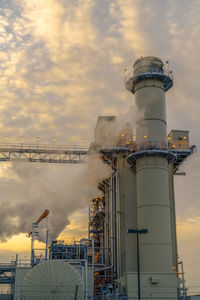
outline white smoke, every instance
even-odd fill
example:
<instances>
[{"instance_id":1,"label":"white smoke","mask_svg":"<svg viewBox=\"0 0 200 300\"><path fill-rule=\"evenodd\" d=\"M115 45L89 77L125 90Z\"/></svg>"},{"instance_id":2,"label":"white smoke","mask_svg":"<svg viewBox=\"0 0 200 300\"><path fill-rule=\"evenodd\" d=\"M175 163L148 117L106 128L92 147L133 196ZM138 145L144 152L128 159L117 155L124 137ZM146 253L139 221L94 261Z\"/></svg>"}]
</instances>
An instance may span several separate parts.
<instances>
[{"instance_id":1,"label":"white smoke","mask_svg":"<svg viewBox=\"0 0 200 300\"><path fill-rule=\"evenodd\" d=\"M69 223L69 218L77 211L88 206L90 200L99 196L101 196L101 192L98 188L99 183L110 176L112 172L111 167L104 163L98 153L99 148L96 152L92 150L83 163L74 165L66 164L61 165L17 163L1 165L0 180L1 196L0 203L1 207L0 214L1 221L0 232L0 240L4 241L14 235L21 233L30 233L32 223L36 221L45 209L49 209L48 225L50 230L50 240L56 239ZM101 149L115 146L119 141L124 143L132 137L132 126L130 126L130 115L126 114L118 118L113 118L111 122L107 121L107 117L102 118L98 129L95 133L95 144ZM41 232L39 240L44 240L44 232ZM44 221L42 225L44 228Z\"/></svg>"},{"instance_id":2,"label":"white smoke","mask_svg":"<svg viewBox=\"0 0 200 300\"><path fill-rule=\"evenodd\" d=\"M112 116L103 116L99 117L95 131L95 135L94 144L95 149L107 149L119 146L126 146L133 138L133 125L130 118L130 113L126 113L128 114L121 115L117 118Z\"/></svg>"},{"instance_id":3,"label":"white smoke","mask_svg":"<svg viewBox=\"0 0 200 300\"><path fill-rule=\"evenodd\" d=\"M88 206L89 200L102 194L98 189L98 183L111 175L111 170L109 166L105 165L97 155L92 155L87 158L84 164L72 166L66 165L35 165L23 163L9 164L7 169L3 171L2 177L0 181L0 187L3 186L1 190L1 198L0 203L1 207L0 214L1 223L0 230L0 240L4 241L16 234L23 233L30 233L32 222L35 222L44 210L48 208L50 212L48 220L51 239L55 239L69 223L69 217L78 209ZM5 180L6 177L10 179Z\"/></svg>"}]
</instances>

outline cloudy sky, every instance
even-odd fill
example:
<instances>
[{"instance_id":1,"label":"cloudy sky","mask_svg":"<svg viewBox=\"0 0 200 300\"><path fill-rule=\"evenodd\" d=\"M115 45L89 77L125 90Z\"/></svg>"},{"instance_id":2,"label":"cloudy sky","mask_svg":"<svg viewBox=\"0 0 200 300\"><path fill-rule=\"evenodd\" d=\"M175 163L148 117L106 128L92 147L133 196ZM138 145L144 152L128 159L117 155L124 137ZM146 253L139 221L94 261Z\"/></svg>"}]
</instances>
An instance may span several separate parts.
<instances>
[{"instance_id":1,"label":"cloudy sky","mask_svg":"<svg viewBox=\"0 0 200 300\"><path fill-rule=\"evenodd\" d=\"M200 45L200 0L30 0L0 0L0 140L5 143L5 135L8 142L17 142L22 135L25 142L35 143L36 137L40 137L40 143L52 143L52 138L56 136L56 143L65 144L69 136L74 144L82 144L85 138L90 142L93 136L93 131L98 115L127 115L134 110L132 106L134 98L124 87L124 69L130 68L139 56L153 55L169 61L174 74L174 87L167 94L168 129L185 129L190 131L191 144L200 145L199 122L200 108L199 93L200 65L199 61ZM86 217L87 197L92 196L99 191L90 189L91 182L83 178L89 167L10 164L2 163L0 167L1 211L0 235L2 240L8 238L8 241L0 244L0 255L4 258L5 252L13 254L18 251L24 253L28 250L29 242L21 233L27 232L29 226L45 207L49 206L52 214L54 227L58 223L55 235L62 231L65 225L69 224L63 235L68 240L84 235L87 230ZM200 163L198 152L181 167L188 175L175 177L176 189L176 202L180 259L185 261L186 279L192 290L200 293L200 203L199 199ZM106 175L109 171L98 165L102 172L100 176ZM77 191L76 186L86 186L83 198L83 190ZM59 223L61 217L66 221ZM91 174L87 173L90 179Z\"/></svg>"}]
</instances>

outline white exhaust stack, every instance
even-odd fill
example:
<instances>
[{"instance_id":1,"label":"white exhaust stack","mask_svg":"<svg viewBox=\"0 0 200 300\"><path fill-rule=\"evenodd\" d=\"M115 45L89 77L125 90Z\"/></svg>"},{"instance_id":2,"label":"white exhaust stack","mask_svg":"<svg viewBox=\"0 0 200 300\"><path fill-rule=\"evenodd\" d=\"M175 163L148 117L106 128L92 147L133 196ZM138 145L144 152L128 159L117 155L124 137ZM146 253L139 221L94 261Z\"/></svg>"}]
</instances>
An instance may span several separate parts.
<instances>
[{"instance_id":1,"label":"white exhaust stack","mask_svg":"<svg viewBox=\"0 0 200 300\"><path fill-rule=\"evenodd\" d=\"M165 92L174 85L171 76L164 72L162 61L158 58L154 57L142 57L136 61L133 67L133 73L126 82L126 86L135 96L137 112L136 117L136 129L137 151L131 155L136 162L137 202L137 225L138 229L147 229L148 233L139 235L140 266L141 276L141 297L151 297L151 299L155 299L159 297L164 298L177 299L177 278L173 263L172 229L171 222L170 201L169 188L168 165L174 159L174 155L169 153L167 143L166 117L165 98ZM137 276L133 274L127 274L127 290L130 290L131 284L131 277L135 281L134 277ZM131 295L137 297L137 291Z\"/></svg>"}]
</instances>

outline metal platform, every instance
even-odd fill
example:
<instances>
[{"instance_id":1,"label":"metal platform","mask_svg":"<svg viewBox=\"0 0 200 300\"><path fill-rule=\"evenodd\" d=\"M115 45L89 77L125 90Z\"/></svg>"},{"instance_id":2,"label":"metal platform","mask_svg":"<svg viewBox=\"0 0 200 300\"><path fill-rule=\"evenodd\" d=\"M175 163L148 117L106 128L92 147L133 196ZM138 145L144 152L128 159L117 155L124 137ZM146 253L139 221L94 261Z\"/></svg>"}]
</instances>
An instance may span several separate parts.
<instances>
[{"instance_id":1,"label":"metal platform","mask_svg":"<svg viewBox=\"0 0 200 300\"><path fill-rule=\"evenodd\" d=\"M129 155L127 159L127 160L134 169L136 169L136 161L139 157L150 156L163 156L168 158L169 163L172 163L173 165L174 175L185 175L185 173L179 173L179 168L187 158L193 154L196 149L196 146L194 145L187 150L181 149L167 149L162 150L158 149L148 149L130 154Z\"/></svg>"},{"instance_id":2,"label":"metal platform","mask_svg":"<svg viewBox=\"0 0 200 300\"><path fill-rule=\"evenodd\" d=\"M54 163L80 163L84 161L84 159L89 152L88 147L78 146L70 146L41 144L35 145L37 144L23 144L19 143L15 144L0 144L0 161L16 161L31 162Z\"/></svg>"},{"instance_id":3,"label":"metal platform","mask_svg":"<svg viewBox=\"0 0 200 300\"><path fill-rule=\"evenodd\" d=\"M155 71L140 73L135 75L133 71L129 73L125 81L126 88L133 93L135 93L135 85L140 81L142 81L150 79L154 80L155 79L160 81L163 82L165 92L170 89L173 85L173 81L172 74L168 73L170 72L163 71L162 73L160 72L153 72Z\"/></svg>"},{"instance_id":4,"label":"metal platform","mask_svg":"<svg viewBox=\"0 0 200 300\"><path fill-rule=\"evenodd\" d=\"M29 144L13 143L9 144L7 143L5 144L0 144L0 162L12 161L17 162L28 162L51 163L68 163L72 164L81 163L85 161L85 159L89 153L89 147L77 146L51 145L47 144ZM137 151L135 142L134 144L129 146L123 145L111 148L104 149L98 150L103 159L106 164L111 164L115 158L119 155L125 156L133 168L136 168L136 159L141 156L150 155L157 155L161 152L169 158L170 162L174 161L173 162L174 170L174 174L181 175L178 172L179 168L182 164L188 157L194 153L196 146L191 146L188 150L180 149L148 149L140 151Z\"/></svg>"}]
</instances>

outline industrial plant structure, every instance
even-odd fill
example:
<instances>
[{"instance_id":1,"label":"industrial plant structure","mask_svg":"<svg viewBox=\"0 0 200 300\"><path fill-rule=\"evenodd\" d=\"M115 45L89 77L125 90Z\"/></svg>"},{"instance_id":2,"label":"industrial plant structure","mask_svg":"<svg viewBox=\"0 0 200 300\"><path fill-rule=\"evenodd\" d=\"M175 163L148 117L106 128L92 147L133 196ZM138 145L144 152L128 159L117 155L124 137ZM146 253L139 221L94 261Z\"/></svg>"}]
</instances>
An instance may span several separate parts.
<instances>
[{"instance_id":1,"label":"industrial plant structure","mask_svg":"<svg viewBox=\"0 0 200 300\"><path fill-rule=\"evenodd\" d=\"M136 132L133 134L133 124L126 123L116 133L116 120L115 116L99 117L94 134L94 141L91 145L89 151L78 149L63 150L61 163L70 161L64 161L70 153L75 155L72 162L81 162L81 156L98 153L105 164L109 165L112 170L112 175L100 182L98 187L101 192L101 197L91 199L89 207L88 237L71 245L66 245L62 242L52 241L48 255L41 257L37 257L32 246L32 256L31 265L23 266L17 261L12 264L9 278L12 288L14 299L153 299L186 299L186 290L185 282L180 271L177 250L174 186L173 175L184 175L179 168L187 157L193 153L195 147L189 145L189 132L182 130L171 130L167 136L165 94L173 85L172 73L164 68L163 62L159 58L153 57L142 57L135 62L132 71L126 79L126 88L135 95L136 119ZM23 147L23 157L29 161L34 161L34 156L27 157L25 153L45 154L39 149L32 149ZM2 149L2 161L15 151L12 147ZM0 266L2 274L10 271ZM35 227L33 226L32 237L36 235Z\"/></svg>"}]
</instances>

